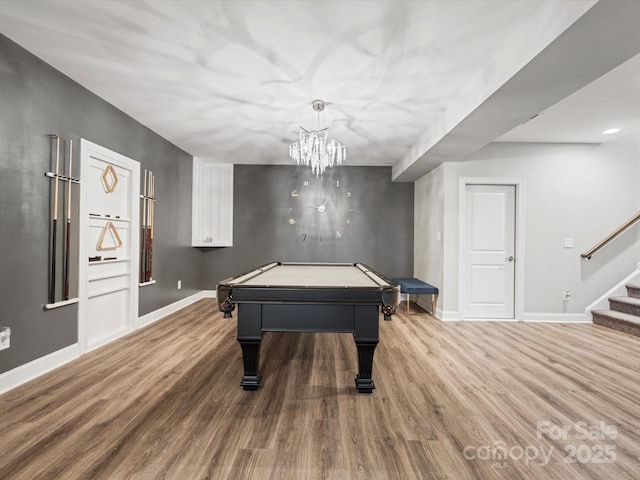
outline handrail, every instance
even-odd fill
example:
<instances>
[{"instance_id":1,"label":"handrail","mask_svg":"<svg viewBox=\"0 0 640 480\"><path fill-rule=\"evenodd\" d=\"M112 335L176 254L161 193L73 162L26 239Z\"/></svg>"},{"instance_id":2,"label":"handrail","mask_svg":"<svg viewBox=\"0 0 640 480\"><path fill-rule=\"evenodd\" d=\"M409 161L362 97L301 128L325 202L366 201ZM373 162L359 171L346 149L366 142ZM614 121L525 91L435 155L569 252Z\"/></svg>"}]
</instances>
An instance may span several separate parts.
<instances>
[{"instance_id":1,"label":"handrail","mask_svg":"<svg viewBox=\"0 0 640 480\"><path fill-rule=\"evenodd\" d=\"M587 252L581 254L581 256L585 261L590 260L592 256L596 254L613 240L623 233L637 222L640 221L640 212L631 219L608 236L592 248Z\"/></svg>"}]
</instances>

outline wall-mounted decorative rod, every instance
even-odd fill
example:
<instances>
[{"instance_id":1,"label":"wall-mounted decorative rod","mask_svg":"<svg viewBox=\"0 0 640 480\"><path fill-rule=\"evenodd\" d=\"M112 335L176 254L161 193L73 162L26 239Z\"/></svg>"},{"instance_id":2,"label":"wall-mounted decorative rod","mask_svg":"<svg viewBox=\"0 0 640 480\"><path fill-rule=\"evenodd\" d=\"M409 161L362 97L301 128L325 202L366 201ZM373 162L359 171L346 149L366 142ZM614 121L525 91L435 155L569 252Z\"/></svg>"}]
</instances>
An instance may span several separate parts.
<instances>
[{"instance_id":1,"label":"wall-mounted decorative rod","mask_svg":"<svg viewBox=\"0 0 640 480\"><path fill-rule=\"evenodd\" d=\"M612 241L623 233L631 227L637 222L640 221L640 212L632 218L627 222L605 238L587 252L581 254L581 256L585 261L591 259L594 255L598 253Z\"/></svg>"}]
</instances>

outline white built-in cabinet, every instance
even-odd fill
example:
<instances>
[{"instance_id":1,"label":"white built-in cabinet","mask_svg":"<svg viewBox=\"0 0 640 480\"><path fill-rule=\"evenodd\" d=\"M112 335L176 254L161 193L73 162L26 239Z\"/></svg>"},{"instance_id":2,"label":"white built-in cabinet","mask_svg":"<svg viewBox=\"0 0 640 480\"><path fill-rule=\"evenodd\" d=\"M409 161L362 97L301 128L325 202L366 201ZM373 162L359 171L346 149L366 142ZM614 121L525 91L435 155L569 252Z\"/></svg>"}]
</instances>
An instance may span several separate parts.
<instances>
[{"instance_id":1,"label":"white built-in cabinet","mask_svg":"<svg viewBox=\"0 0 640 480\"><path fill-rule=\"evenodd\" d=\"M192 238L192 246L201 247L221 247L232 246L233 242L233 164L226 164L208 163L194 157L193 165Z\"/></svg>"}]
</instances>

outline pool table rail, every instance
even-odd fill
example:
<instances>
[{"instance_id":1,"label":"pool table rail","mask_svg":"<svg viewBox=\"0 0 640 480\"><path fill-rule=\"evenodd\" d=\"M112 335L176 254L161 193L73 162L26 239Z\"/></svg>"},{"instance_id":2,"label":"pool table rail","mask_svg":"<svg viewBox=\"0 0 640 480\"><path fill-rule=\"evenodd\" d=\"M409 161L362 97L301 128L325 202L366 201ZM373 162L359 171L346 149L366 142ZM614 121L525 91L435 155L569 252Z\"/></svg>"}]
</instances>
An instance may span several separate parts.
<instances>
[{"instance_id":1,"label":"pool table rail","mask_svg":"<svg viewBox=\"0 0 640 480\"><path fill-rule=\"evenodd\" d=\"M325 264L282 262L272 262L263 266L224 280L217 284L216 293L219 310L224 313L224 318L231 318L236 303L265 303L286 304L290 303L307 304L322 302L332 304L376 304L381 305L385 320L389 320L391 315L396 309L400 302L400 287L393 282L364 264L358 263L351 264L339 263ZM315 285L311 282L307 285L279 285L275 286L256 284L246 284L246 282L265 272L279 265L298 265L303 266L324 265L357 267L377 285L369 286L356 286L342 285L320 286Z\"/></svg>"}]
</instances>

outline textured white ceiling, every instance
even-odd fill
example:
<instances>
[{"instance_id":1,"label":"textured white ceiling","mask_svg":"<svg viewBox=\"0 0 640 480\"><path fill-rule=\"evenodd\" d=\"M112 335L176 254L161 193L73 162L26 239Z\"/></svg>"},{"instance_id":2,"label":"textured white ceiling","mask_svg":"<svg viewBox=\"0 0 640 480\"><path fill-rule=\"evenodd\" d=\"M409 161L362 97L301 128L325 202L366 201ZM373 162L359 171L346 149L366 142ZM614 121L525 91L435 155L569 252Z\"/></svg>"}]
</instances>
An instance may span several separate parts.
<instances>
[{"instance_id":1,"label":"textured white ceiling","mask_svg":"<svg viewBox=\"0 0 640 480\"><path fill-rule=\"evenodd\" d=\"M640 54L639 54L542 112L536 117L498 138L497 141L512 142L592 143L602 143L627 135L640 133ZM602 132L613 127L621 129L619 133L612 135L606 135Z\"/></svg>"},{"instance_id":2,"label":"textured white ceiling","mask_svg":"<svg viewBox=\"0 0 640 480\"><path fill-rule=\"evenodd\" d=\"M186 151L205 160L238 163L289 164L288 145L296 139L298 126L315 127L316 117L309 104L318 97L328 103L320 124L330 126L330 136L347 145L348 165L411 165L429 148L429 143L442 137L595 4L593 0L504 1L467 0L441 1L197 1L67 0L25 1L3 0L0 10L0 32Z\"/></svg>"}]
</instances>

